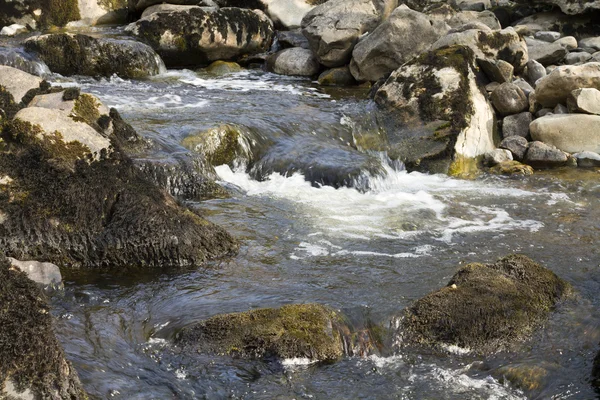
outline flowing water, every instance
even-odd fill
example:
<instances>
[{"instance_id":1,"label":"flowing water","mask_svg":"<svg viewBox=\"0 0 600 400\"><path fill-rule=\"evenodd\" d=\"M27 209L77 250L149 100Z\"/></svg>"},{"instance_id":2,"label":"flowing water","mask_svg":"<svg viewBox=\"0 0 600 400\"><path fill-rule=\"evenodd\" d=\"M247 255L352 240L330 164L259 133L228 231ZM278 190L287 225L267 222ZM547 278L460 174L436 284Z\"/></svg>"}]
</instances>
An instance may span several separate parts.
<instances>
[{"instance_id":1,"label":"flowing water","mask_svg":"<svg viewBox=\"0 0 600 400\"><path fill-rule=\"evenodd\" d=\"M169 72L145 81L52 78L65 85L78 85L117 109L140 133L163 145L158 157L168 157L188 151L179 145L183 137L226 123L245 128L266 144L254 168L244 168L245 160L240 160L235 169L225 165L215 168L220 180L232 197L193 204L210 220L225 227L243 243L237 256L186 272L106 273L69 277L65 292L52 298L60 339L88 391L99 398L146 399L516 399L588 399L596 396L589 382L592 363L600 341L600 317L596 311L600 301L600 174L596 171L566 170L541 173L525 178L484 177L471 181L405 171L382 153L363 153L354 145L357 126L375 115L364 90L326 90L307 80L249 71L218 77L187 70ZM286 360L280 363L181 353L169 343L179 328L217 314L292 303L317 302L342 310L356 327L389 326L391 318L420 297L445 285L461 263L493 260L513 252L528 254L574 285L579 297L560 306L540 332L517 351L483 358L469 354L466 349L451 349L446 353L415 351L393 352L389 346L368 357L348 357L332 364L312 363L308 360ZM535 376L524 391L503 378L507 367L526 368Z\"/></svg>"}]
</instances>

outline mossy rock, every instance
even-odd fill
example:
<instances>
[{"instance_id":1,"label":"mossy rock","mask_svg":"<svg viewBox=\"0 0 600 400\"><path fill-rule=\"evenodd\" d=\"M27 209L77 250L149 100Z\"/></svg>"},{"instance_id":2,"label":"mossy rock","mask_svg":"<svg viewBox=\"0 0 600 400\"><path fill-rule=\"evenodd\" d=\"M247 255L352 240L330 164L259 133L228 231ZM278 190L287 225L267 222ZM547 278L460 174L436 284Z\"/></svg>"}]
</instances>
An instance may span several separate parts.
<instances>
[{"instance_id":1,"label":"mossy rock","mask_svg":"<svg viewBox=\"0 0 600 400\"><path fill-rule=\"evenodd\" d=\"M222 76L242 71L244 69L240 65L234 62L230 62L224 61L219 60L212 63L206 68L206 72L212 75Z\"/></svg>"},{"instance_id":2,"label":"mossy rock","mask_svg":"<svg viewBox=\"0 0 600 400\"><path fill-rule=\"evenodd\" d=\"M78 2L78 0L42 0L40 3L42 11L41 21L42 25L47 27L52 25L61 27L72 21L76 21L80 19L80 12Z\"/></svg>"},{"instance_id":3,"label":"mossy rock","mask_svg":"<svg viewBox=\"0 0 600 400\"><path fill-rule=\"evenodd\" d=\"M529 364L518 364L503 366L497 369L493 374L501 381L508 381L514 386L528 393L541 391L547 384L547 379L551 372L557 370L559 366L543 362L535 365Z\"/></svg>"},{"instance_id":4,"label":"mossy rock","mask_svg":"<svg viewBox=\"0 0 600 400\"><path fill-rule=\"evenodd\" d=\"M0 245L7 255L20 259L39 259L70 268L113 268L180 267L201 265L208 260L227 255L237 250L236 241L221 228L205 220L195 213L181 206L170 196L150 182L117 145L118 140L113 140L114 151L94 161L81 159L84 151L76 141L68 143L48 136L41 136L35 126L16 120L4 127L1 137L4 145L0 157L0 176L8 176L13 180L0 190L0 209L6 217L0 227Z\"/></svg>"},{"instance_id":5,"label":"mossy rock","mask_svg":"<svg viewBox=\"0 0 600 400\"><path fill-rule=\"evenodd\" d=\"M557 303L572 293L571 285L557 277L554 273L522 255L510 255L492 264L471 263L461 268L452 278L447 286L420 299L403 313L399 331L403 345L415 344L429 346L455 345L480 354L484 354L511 349L529 337L546 319Z\"/></svg>"},{"instance_id":6,"label":"mossy rock","mask_svg":"<svg viewBox=\"0 0 600 400\"><path fill-rule=\"evenodd\" d=\"M88 398L81 386L77 374L70 363L66 360L64 352L55 336L52 319L45 296L35 283L27 278L26 274L11 266L4 256L0 255L0 312L0 398L16 398L9 396L25 395L24 392L37 399L68 399L75 400Z\"/></svg>"},{"instance_id":7,"label":"mossy rock","mask_svg":"<svg viewBox=\"0 0 600 400\"><path fill-rule=\"evenodd\" d=\"M534 171L532 167L521 163L517 161L513 160L514 161L506 161L496 165L492 167L489 171L493 174L499 175L520 176L526 176L533 175Z\"/></svg>"},{"instance_id":8,"label":"mossy rock","mask_svg":"<svg viewBox=\"0 0 600 400\"><path fill-rule=\"evenodd\" d=\"M464 179L473 179L480 175L481 171L480 167L481 165L481 157L467 157L456 155L453 160L450 166L448 171L448 175L454 177Z\"/></svg>"},{"instance_id":9,"label":"mossy rock","mask_svg":"<svg viewBox=\"0 0 600 400\"><path fill-rule=\"evenodd\" d=\"M302 304L300 305L287 305L280 308L259 309L238 313L217 315L197 324L183 329L177 334L176 343L186 349L192 349L203 353L224 354L249 358L308 358L312 360L336 360L344 354L343 340L340 331L343 321L339 313L324 306L316 304Z\"/></svg>"},{"instance_id":10,"label":"mossy rock","mask_svg":"<svg viewBox=\"0 0 600 400\"><path fill-rule=\"evenodd\" d=\"M224 124L219 126L205 131L198 134L189 136L183 139L181 143L185 148L203 154L211 165L215 166L224 165L229 165L233 168L238 163L251 161L252 157L249 137L250 133L245 131L242 127L231 124Z\"/></svg>"}]
</instances>

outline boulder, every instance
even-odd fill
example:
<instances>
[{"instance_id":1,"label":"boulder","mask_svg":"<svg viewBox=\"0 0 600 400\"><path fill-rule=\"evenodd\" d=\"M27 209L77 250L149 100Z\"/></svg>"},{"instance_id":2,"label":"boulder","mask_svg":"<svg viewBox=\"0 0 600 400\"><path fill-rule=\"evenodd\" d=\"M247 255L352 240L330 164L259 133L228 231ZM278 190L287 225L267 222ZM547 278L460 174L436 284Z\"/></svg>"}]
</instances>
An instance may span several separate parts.
<instances>
[{"instance_id":1,"label":"boulder","mask_svg":"<svg viewBox=\"0 0 600 400\"><path fill-rule=\"evenodd\" d=\"M534 87L537 85L537 81L547 75L546 70L542 64L535 60L531 59L527 64L527 77L529 81Z\"/></svg>"},{"instance_id":2,"label":"boulder","mask_svg":"<svg viewBox=\"0 0 600 400\"><path fill-rule=\"evenodd\" d=\"M318 83L323 86L349 86L354 85L357 83L350 71L349 66L340 67L329 69L320 74L318 78Z\"/></svg>"},{"instance_id":3,"label":"boulder","mask_svg":"<svg viewBox=\"0 0 600 400\"><path fill-rule=\"evenodd\" d=\"M532 141L529 145L527 152L524 159L525 163L535 168L549 168L558 167L566 165L569 159L569 155L553 146L539 141Z\"/></svg>"},{"instance_id":4,"label":"boulder","mask_svg":"<svg viewBox=\"0 0 600 400\"><path fill-rule=\"evenodd\" d=\"M560 63L568 53L568 50L562 45L555 43L549 43L544 41L531 39L526 39L527 43L529 58L536 61L545 66Z\"/></svg>"},{"instance_id":5,"label":"boulder","mask_svg":"<svg viewBox=\"0 0 600 400\"><path fill-rule=\"evenodd\" d=\"M600 36L594 36L596 37L591 37L579 40L579 46L583 48L591 48L597 51L600 51Z\"/></svg>"},{"instance_id":6,"label":"boulder","mask_svg":"<svg viewBox=\"0 0 600 400\"><path fill-rule=\"evenodd\" d=\"M122 24L127 22L128 12L128 0L77 0L80 17L80 23L87 25L116 24Z\"/></svg>"},{"instance_id":7,"label":"boulder","mask_svg":"<svg viewBox=\"0 0 600 400\"><path fill-rule=\"evenodd\" d=\"M542 41L552 43L561 38L561 34L560 32L552 31L538 31L534 34L534 38Z\"/></svg>"},{"instance_id":8,"label":"boulder","mask_svg":"<svg viewBox=\"0 0 600 400\"><path fill-rule=\"evenodd\" d=\"M600 90L593 88L582 88L580 89L573 90L567 99L567 106L570 113L583 113L600 115Z\"/></svg>"},{"instance_id":9,"label":"boulder","mask_svg":"<svg viewBox=\"0 0 600 400\"><path fill-rule=\"evenodd\" d=\"M593 56L589 53L585 52L570 52L564 59L564 64L569 65L581 64L586 62L590 60Z\"/></svg>"},{"instance_id":10,"label":"boulder","mask_svg":"<svg viewBox=\"0 0 600 400\"><path fill-rule=\"evenodd\" d=\"M220 6L212 0L171 0L167 3L164 2L164 0L133 0L134 6L133 8L137 11L142 11L156 5L179 6L194 6L211 7ZM261 1L256 0L254 1L247 1L248 4L254 6L253 8L265 9Z\"/></svg>"},{"instance_id":11,"label":"boulder","mask_svg":"<svg viewBox=\"0 0 600 400\"><path fill-rule=\"evenodd\" d=\"M519 343L529 338L546 320L557 303L572 292L571 286L552 272L523 255L511 255L491 264L471 263L459 269L445 287L422 298L403 312L398 333L402 346L413 344L437 347L452 345L467 349L477 354L488 354L515 348Z\"/></svg>"},{"instance_id":12,"label":"boulder","mask_svg":"<svg viewBox=\"0 0 600 400\"><path fill-rule=\"evenodd\" d=\"M479 59L478 62L480 66L490 81L502 83L508 82L512 82L513 80L514 67L509 63L503 60L492 61L485 59Z\"/></svg>"},{"instance_id":13,"label":"boulder","mask_svg":"<svg viewBox=\"0 0 600 400\"><path fill-rule=\"evenodd\" d=\"M520 72L525 66L529 59L528 52L526 44L512 27L501 30L492 32L473 29L462 32L449 34L441 38L434 43L432 47L433 50L455 45L460 45L469 47L474 53L477 58L482 59L495 60L500 59L510 63L514 67L516 72Z\"/></svg>"},{"instance_id":14,"label":"boulder","mask_svg":"<svg viewBox=\"0 0 600 400\"><path fill-rule=\"evenodd\" d=\"M487 26L490 30L495 31L503 28L493 12L489 11L478 12L474 11L462 11L457 13L452 13L450 17L444 19L449 26L454 29L467 25L472 24L475 29L481 29L480 24ZM434 10L428 13L433 19L436 14ZM484 27L483 30L488 31Z\"/></svg>"},{"instance_id":15,"label":"boulder","mask_svg":"<svg viewBox=\"0 0 600 400\"><path fill-rule=\"evenodd\" d=\"M528 82L521 78L519 78L514 80L513 79L512 83L521 89L525 95L529 98L530 95L535 92L535 90Z\"/></svg>"},{"instance_id":16,"label":"boulder","mask_svg":"<svg viewBox=\"0 0 600 400\"><path fill-rule=\"evenodd\" d=\"M367 32L372 32L396 8L397 0L329 0L310 11L302 20L302 31L309 41L310 46L320 63L327 67L338 67L348 64L352 56L352 51L360 36Z\"/></svg>"},{"instance_id":17,"label":"boulder","mask_svg":"<svg viewBox=\"0 0 600 400\"><path fill-rule=\"evenodd\" d=\"M257 142L257 138L246 128L241 126L225 124L207 130L187 137L181 142L182 146L190 150L204 155L211 166L229 165L233 169L239 166L244 166L253 161L253 149L252 144Z\"/></svg>"},{"instance_id":18,"label":"boulder","mask_svg":"<svg viewBox=\"0 0 600 400\"><path fill-rule=\"evenodd\" d=\"M141 78L158 74L165 71L165 67L157 53L148 45L132 40L122 40L102 38L98 39L90 36L79 34L62 33L37 36L26 41L25 48L30 51L35 52L49 67L53 72L65 75L80 75L109 77L116 74L123 78Z\"/></svg>"},{"instance_id":19,"label":"boulder","mask_svg":"<svg viewBox=\"0 0 600 400\"><path fill-rule=\"evenodd\" d=\"M503 119L502 131L503 139L511 136L520 136L526 139L529 135L529 127L534 118L530 112L524 112L522 113L516 114L508 116Z\"/></svg>"},{"instance_id":20,"label":"boulder","mask_svg":"<svg viewBox=\"0 0 600 400\"><path fill-rule=\"evenodd\" d=\"M62 111L62 113L77 122L84 122L105 136L109 136L112 132L112 128L111 123L102 124L101 118L110 122L110 110L96 97L87 93L81 94L77 87L65 90L35 96L28 105L28 107L36 107ZM100 124L107 125L101 128ZM55 129L60 131L63 129Z\"/></svg>"},{"instance_id":21,"label":"boulder","mask_svg":"<svg viewBox=\"0 0 600 400\"><path fill-rule=\"evenodd\" d=\"M498 175L505 175L512 176L516 175L521 176L526 176L533 175L534 172L532 167L513 160L514 161L505 161L496 165L489 170L489 172Z\"/></svg>"},{"instance_id":22,"label":"boulder","mask_svg":"<svg viewBox=\"0 0 600 400\"><path fill-rule=\"evenodd\" d=\"M559 7L562 12L569 15L574 15L590 13L594 11L600 10L600 1L596 0L577 1L569 0L534 0L533 3L555 7ZM524 3L532 3L530 0L517 0L517 2Z\"/></svg>"},{"instance_id":23,"label":"boulder","mask_svg":"<svg viewBox=\"0 0 600 400\"><path fill-rule=\"evenodd\" d=\"M490 0L452 0L451 3L452 5L461 10L470 11L483 11L492 8L492 4Z\"/></svg>"},{"instance_id":24,"label":"boulder","mask_svg":"<svg viewBox=\"0 0 600 400\"><path fill-rule=\"evenodd\" d=\"M267 70L281 75L304 76L314 76L319 73L321 67L311 50L300 48L289 48L281 51L269 56L267 59Z\"/></svg>"},{"instance_id":25,"label":"boulder","mask_svg":"<svg viewBox=\"0 0 600 400\"><path fill-rule=\"evenodd\" d=\"M554 42L554 43L562 46L568 50L570 51L575 49L578 48L578 43L575 37L571 36L566 36Z\"/></svg>"},{"instance_id":26,"label":"boulder","mask_svg":"<svg viewBox=\"0 0 600 400\"><path fill-rule=\"evenodd\" d=\"M4 88L12 97L14 102L20 103L29 91L38 89L43 79L25 72L18 69L6 66L0 66L0 86Z\"/></svg>"},{"instance_id":27,"label":"boulder","mask_svg":"<svg viewBox=\"0 0 600 400\"><path fill-rule=\"evenodd\" d=\"M26 274L11 266L8 260L2 255L0 259L0 302L1 306L0 311L0 397L8 399L62 399L83 400L88 398L82 387L75 370L66 359L65 354L55 335L52 318L46 298L38 286L28 278Z\"/></svg>"},{"instance_id":28,"label":"boulder","mask_svg":"<svg viewBox=\"0 0 600 400\"><path fill-rule=\"evenodd\" d=\"M503 83L491 93L490 99L496 110L502 115L507 115L516 114L528 109L529 105L528 98L518 86L512 83Z\"/></svg>"},{"instance_id":29,"label":"boulder","mask_svg":"<svg viewBox=\"0 0 600 400\"><path fill-rule=\"evenodd\" d=\"M435 41L446 32L441 32L435 29L431 20L427 15L400 6L390 15L388 19L379 25L374 31L358 42L352 53L352 60L350 64L350 70L356 81L376 81L387 76L401 65L418 55L428 50Z\"/></svg>"},{"instance_id":30,"label":"boulder","mask_svg":"<svg viewBox=\"0 0 600 400\"><path fill-rule=\"evenodd\" d=\"M244 69L240 65L234 62L219 61L215 61L206 67L205 70L208 73L213 75L220 76L226 75L242 71Z\"/></svg>"},{"instance_id":31,"label":"boulder","mask_svg":"<svg viewBox=\"0 0 600 400\"><path fill-rule=\"evenodd\" d=\"M141 16L142 19L147 17L155 13L166 13L174 11L175 12L187 10L194 8L200 8L206 11L216 11L218 8L212 8L200 7L197 5L180 5L164 3L165 4L160 4L154 5L149 7L144 10Z\"/></svg>"},{"instance_id":32,"label":"boulder","mask_svg":"<svg viewBox=\"0 0 600 400\"><path fill-rule=\"evenodd\" d=\"M492 151L485 153L483 159L485 165L490 166L494 166L501 163L513 160L512 154L509 150L503 149L496 149Z\"/></svg>"},{"instance_id":33,"label":"boulder","mask_svg":"<svg viewBox=\"0 0 600 400\"><path fill-rule=\"evenodd\" d=\"M184 7L177 11L151 14L128 26L126 31L143 40L158 52L168 66L179 67L189 66L193 67L207 65L216 60L231 60L235 61L245 55L264 52L269 49L274 36L273 25L269 18L261 11L236 8L222 8L217 11L206 11L199 7Z\"/></svg>"},{"instance_id":34,"label":"boulder","mask_svg":"<svg viewBox=\"0 0 600 400\"><path fill-rule=\"evenodd\" d=\"M459 171L463 160L476 158L494 149L493 138L495 126L495 114L483 91L477 85L475 71L477 70L473 53L468 47L455 46L425 53L394 71L384 84L374 94L374 100L384 114L382 121L386 125L391 148L390 153L404 162L408 169L423 169L435 172Z\"/></svg>"},{"instance_id":35,"label":"boulder","mask_svg":"<svg viewBox=\"0 0 600 400\"><path fill-rule=\"evenodd\" d=\"M344 354L344 343L342 338L343 318L338 312L317 304L302 304L300 305L286 305L280 308L257 309L245 312L217 315L194 325L183 328L176 336L175 343L185 351L235 356L258 359L275 357L279 359L294 358L306 358L316 361L335 361Z\"/></svg>"},{"instance_id":36,"label":"boulder","mask_svg":"<svg viewBox=\"0 0 600 400\"><path fill-rule=\"evenodd\" d=\"M573 154L573 156L577 161L577 166L584 168L593 168L600 167L600 154L593 152L587 151L582 152Z\"/></svg>"},{"instance_id":37,"label":"boulder","mask_svg":"<svg viewBox=\"0 0 600 400\"><path fill-rule=\"evenodd\" d=\"M29 279L45 287L54 287L58 288L62 286L62 276L59 267L54 264L50 263L34 261L20 261L9 257L8 259L11 265L16 268L25 273Z\"/></svg>"},{"instance_id":38,"label":"boulder","mask_svg":"<svg viewBox=\"0 0 600 400\"><path fill-rule=\"evenodd\" d=\"M276 36L279 43L283 48L289 48L298 47L306 49L310 49L310 45L306 37L302 34L301 30L294 30L292 31L277 31Z\"/></svg>"},{"instance_id":39,"label":"boulder","mask_svg":"<svg viewBox=\"0 0 600 400\"><path fill-rule=\"evenodd\" d=\"M503 149L509 150L512 154L514 159L520 161L524 159L526 153L529 146L528 140L523 137L519 136L509 136L502 140L499 146L502 150Z\"/></svg>"},{"instance_id":40,"label":"boulder","mask_svg":"<svg viewBox=\"0 0 600 400\"><path fill-rule=\"evenodd\" d=\"M600 152L600 116L596 115L578 114L565 114L561 115L548 115L544 117L536 119L530 126L531 137L535 140L540 141L553 146L565 152L572 153L587 151Z\"/></svg>"}]
</instances>

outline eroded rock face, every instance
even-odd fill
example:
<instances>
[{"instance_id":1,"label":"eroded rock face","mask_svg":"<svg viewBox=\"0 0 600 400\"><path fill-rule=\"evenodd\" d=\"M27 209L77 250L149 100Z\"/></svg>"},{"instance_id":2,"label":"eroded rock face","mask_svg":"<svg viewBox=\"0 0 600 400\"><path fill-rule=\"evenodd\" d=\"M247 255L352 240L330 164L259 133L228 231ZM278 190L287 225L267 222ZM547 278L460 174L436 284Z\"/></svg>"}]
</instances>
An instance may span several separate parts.
<instances>
[{"instance_id":1,"label":"eroded rock face","mask_svg":"<svg viewBox=\"0 0 600 400\"><path fill-rule=\"evenodd\" d=\"M447 286L420 299L403 313L400 323L399 333L403 345L415 344L429 346L455 345L482 354L491 353L513 348L520 342L528 338L546 319L549 313L556 304L571 293L571 286L550 271L523 255L511 255L491 264L472 263L463 267L452 277Z\"/></svg>"},{"instance_id":2,"label":"eroded rock face","mask_svg":"<svg viewBox=\"0 0 600 400\"><path fill-rule=\"evenodd\" d=\"M165 71L165 67L157 53L148 45L133 40L99 39L80 34L61 33L38 36L28 40L25 44L27 50L37 53L53 72L65 75L80 75L109 77L116 74L123 78L141 78L158 74Z\"/></svg>"},{"instance_id":3,"label":"eroded rock face","mask_svg":"<svg viewBox=\"0 0 600 400\"><path fill-rule=\"evenodd\" d=\"M302 20L302 31L309 41L310 46L320 63L330 68L346 65L350 60L355 45L362 34L372 31L384 20L388 17L397 4L397 0L329 0L309 12Z\"/></svg>"},{"instance_id":4,"label":"eroded rock face","mask_svg":"<svg viewBox=\"0 0 600 400\"><path fill-rule=\"evenodd\" d=\"M406 163L408 169L422 169L445 173L454 169L449 167L451 163L465 159L472 159L495 149L493 138L495 123L495 114L491 105L477 85L475 73L476 68L473 52L466 47L454 46L454 47L428 52L401 67L393 73L374 95L374 99L386 117L384 122L389 125L388 138L392 149L390 153Z\"/></svg>"},{"instance_id":5,"label":"eroded rock face","mask_svg":"<svg viewBox=\"0 0 600 400\"><path fill-rule=\"evenodd\" d=\"M343 322L340 314L324 306L316 304L303 304L301 305L288 305L274 309L261 309L238 313L217 315L197 324L185 328L178 333L176 343L186 351L239 356L249 358L262 358L275 357L280 359L289 358L308 358L312 360L336 360L344 354L343 340L340 331Z\"/></svg>"},{"instance_id":6,"label":"eroded rock face","mask_svg":"<svg viewBox=\"0 0 600 400\"><path fill-rule=\"evenodd\" d=\"M216 60L236 60L244 55L259 53L269 49L274 35L273 26L269 18L261 11L236 8L222 8L217 11L206 11L199 7L184 7L179 11L151 14L128 26L127 31L147 43L158 52L168 66L180 67L185 66L198 66L207 65Z\"/></svg>"},{"instance_id":7,"label":"eroded rock face","mask_svg":"<svg viewBox=\"0 0 600 400\"><path fill-rule=\"evenodd\" d=\"M34 282L28 279L26 274L11 266L8 260L2 255L0 259L0 279L3 283L0 287L0 347L0 398L16 398L8 396L31 396L28 398L71 399L75 400L88 398L81 385L77 374L70 363L65 358L65 354L55 336L51 315L44 295Z\"/></svg>"}]
</instances>

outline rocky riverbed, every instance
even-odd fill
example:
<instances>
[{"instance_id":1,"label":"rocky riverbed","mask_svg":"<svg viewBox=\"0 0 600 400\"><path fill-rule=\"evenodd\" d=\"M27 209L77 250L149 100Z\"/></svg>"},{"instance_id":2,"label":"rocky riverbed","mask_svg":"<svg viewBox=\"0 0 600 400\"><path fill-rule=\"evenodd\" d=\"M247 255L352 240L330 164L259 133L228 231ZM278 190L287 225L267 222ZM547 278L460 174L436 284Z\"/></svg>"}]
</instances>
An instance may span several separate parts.
<instances>
[{"instance_id":1,"label":"rocky riverbed","mask_svg":"<svg viewBox=\"0 0 600 400\"><path fill-rule=\"evenodd\" d=\"M353 398L594 398L599 387L597 295L600 141L600 6L597 2L533 1L264 0L255 2L178 0L173 4L151 1L20 1L0 2L0 271L4 276L0 317L0 393L11 398Z\"/></svg>"}]
</instances>

